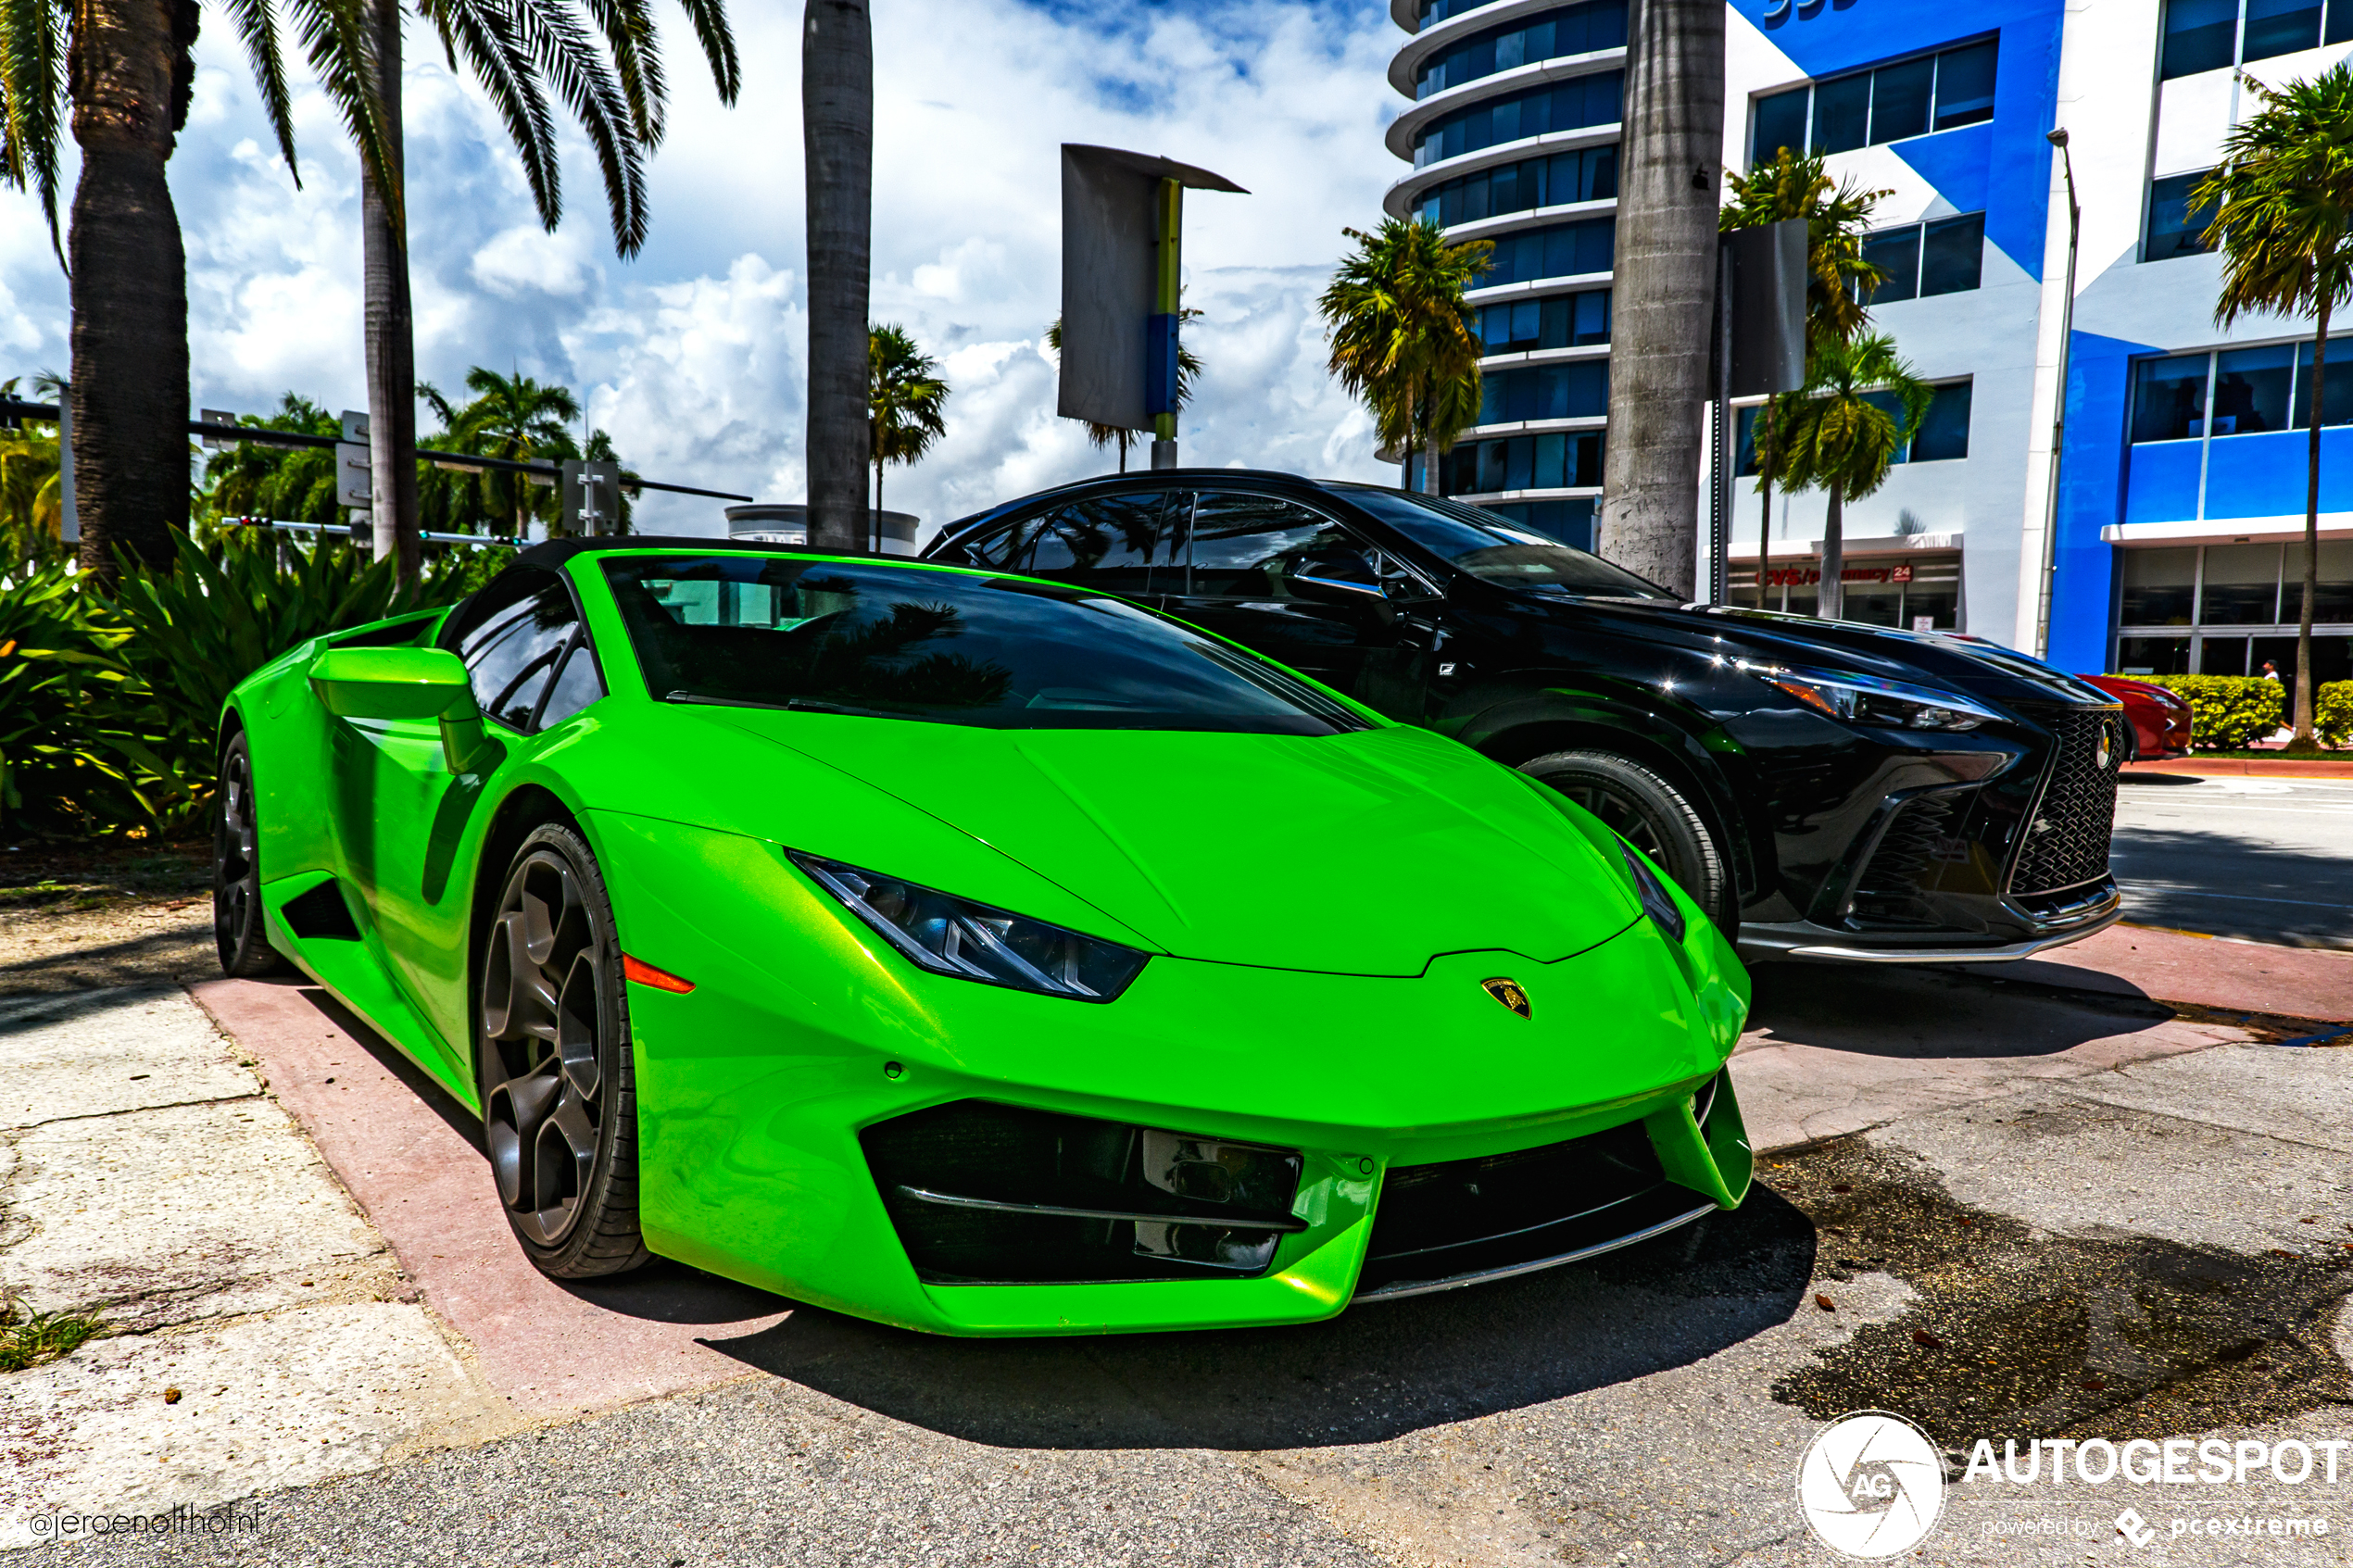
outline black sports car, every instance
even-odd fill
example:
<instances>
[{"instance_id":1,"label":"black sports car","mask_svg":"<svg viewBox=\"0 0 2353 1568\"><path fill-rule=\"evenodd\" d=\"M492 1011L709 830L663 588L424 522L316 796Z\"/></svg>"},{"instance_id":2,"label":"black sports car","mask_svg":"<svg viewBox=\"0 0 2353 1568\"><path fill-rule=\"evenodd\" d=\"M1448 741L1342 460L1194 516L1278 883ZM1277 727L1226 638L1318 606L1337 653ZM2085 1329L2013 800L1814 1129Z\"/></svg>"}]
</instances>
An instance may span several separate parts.
<instances>
[{"instance_id":1,"label":"black sports car","mask_svg":"<svg viewBox=\"0 0 2353 1568\"><path fill-rule=\"evenodd\" d=\"M2120 898L2108 867L2117 775L2126 746L2120 706L2105 693L2027 658L1973 640L1683 602L1649 582L1471 506L1393 489L1233 470L1168 470L1082 483L1013 501L949 526L925 555L1098 588L1151 605L1261 652L1394 717L1425 724L1547 782L1590 808L1667 869L1751 954L1926 962L2007 960L2092 935L2118 918Z\"/></svg>"}]
</instances>

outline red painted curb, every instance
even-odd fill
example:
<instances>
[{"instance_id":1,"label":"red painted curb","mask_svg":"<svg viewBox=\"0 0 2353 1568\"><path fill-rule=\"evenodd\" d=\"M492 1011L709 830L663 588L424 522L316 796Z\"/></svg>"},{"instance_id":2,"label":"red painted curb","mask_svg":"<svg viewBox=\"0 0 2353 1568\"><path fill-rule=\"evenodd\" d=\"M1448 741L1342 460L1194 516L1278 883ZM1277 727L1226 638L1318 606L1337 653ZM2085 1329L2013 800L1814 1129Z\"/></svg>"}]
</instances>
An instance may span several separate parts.
<instances>
[{"instance_id":1,"label":"red painted curb","mask_svg":"<svg viewBox=\"0 0 2353 1568\"><path fill-rule=\"evenodd\" d=\"M318 987L297 981L216 980L190 986L197 1001L262 1069L271 1090L300 1122L434 1309L472 1346L486 1381L527 1415L546 1415L598 1410L736 1380L753 1369L709 1345L770 1329L791 1313L789 1301L666 1261L612 1279L559 1285L529 1264L509 1228L470 1113Z\"/></svg>"},{"instance_id":2,"label":"red painted curb","mask_svg":"<svg viewBox=\"0 0 2353 1568\"><path fill-rule=\"evenodd\" d=\"M2123 770L2126 774L2137 772L2222 776L2296 777L2329 779L2353 779L2353 760L2287 759L2204 759L2194 757L2126 763Z\"/></svg>"},{"instance_id":3,"label":"red painted curb","mask_svg":"<svg viewBox=\"0 0 2353 1568\"><path fill-rule=\"evenodd\" d=\"M1981 968L1979 972L2049 985L2255 1013L2333 1022L2353 1021L2353 953L2250 943L2162 929L2118 924L2082 941L2051 950L2033 960Z\"/></svg>"}]
</instances>

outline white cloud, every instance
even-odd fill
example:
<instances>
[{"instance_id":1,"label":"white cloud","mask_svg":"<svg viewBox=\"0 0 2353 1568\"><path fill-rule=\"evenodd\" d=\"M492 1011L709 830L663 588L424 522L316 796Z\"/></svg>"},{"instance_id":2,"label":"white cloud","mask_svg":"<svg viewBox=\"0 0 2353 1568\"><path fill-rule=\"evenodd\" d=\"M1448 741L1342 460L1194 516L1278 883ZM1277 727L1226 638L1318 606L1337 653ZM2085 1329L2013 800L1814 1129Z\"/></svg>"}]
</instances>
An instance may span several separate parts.
<instances>
[{"instance_id":1,"label":"white cloud","mask_svg":"<svg viewBox=\"0 0 2353 1568\"><path fill-rule=\"evenodd\" d=\"M1137 6L1089 0L875 0L877 85L873 297L875 319L904 322L954 383L947 436L922 465L888 475L886 500L937 521L1110 465L1073 423L1053 417L1054 373L1038 336L1059 307L1059 143L1097 142L1162 153L1225 172L1252 194L1191 194L1187 206L1187 301L1209 313L1188 336L1208 368L1181 431L1186 459L1378 478L1368 421L1326 378L1313 302L1342 245L1340 227L1376 220L1379 194L1403 169L1381 146L1380 129L1399 105L1382 72L1401 38L1381 6L1328 0L1217 0ZM612 257L601 189L585 143L567 132L562 230L546 236L497 119L469 82L449 75L424 28L411 28L404 82L419 374L453 393L473 363L567 382L634 466L651 477L787 500L803 493L805 344L797 6L735 7L745 75L740 104L718 106L690 35L664 17L673 104L668 138L649 167L654 232L634 262ZM208 27L199 44L197 104L171 169L187 247L195 403L258 410L292 387L333 408L362 402L358 173L330 104L307 82L295 98L302 188L280 162L231 30ZM32 202L0 192L0 376L66 361L66 293ZM716 530L714 503L648 497L647 526Z\"/></svg>"}]
</instances>

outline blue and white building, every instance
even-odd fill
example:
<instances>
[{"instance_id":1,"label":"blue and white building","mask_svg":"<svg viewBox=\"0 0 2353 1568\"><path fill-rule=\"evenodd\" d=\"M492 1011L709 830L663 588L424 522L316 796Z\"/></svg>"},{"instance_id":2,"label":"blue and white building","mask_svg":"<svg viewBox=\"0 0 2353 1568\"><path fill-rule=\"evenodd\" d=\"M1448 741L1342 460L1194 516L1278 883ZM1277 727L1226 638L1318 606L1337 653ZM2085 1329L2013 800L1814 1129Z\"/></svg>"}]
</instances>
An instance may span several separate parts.
<instances>
[{"instance_id":1,"label":"blue and white building","mask_svg":"<svg viewBox=\"0 0 2353 1568\"><path fill-rule=\"evenodd\" d=\"M2050 654L2065 669L2240 673L2291 661L2300 595L2310 325L2289 320L2213 325L2221 266L2184 220L2185 192L2251 105L2238 72L2272 82L2318 73L2353 52L2353 0L1988 0L1968 7L1906 0L1733 0L1728 8L1726 167L1745 170L1785 144L1824 150L1833 175L1880 192L1869 255L1893 275L1872 314L1937 395L1928 420L1885 487L1845 509L1848 614L1891 624L1956 627L2019 646L2033 645L2046 533L2054 529ZM1494 237L1510 271L1474 295L1491 352L1485 419L1441 471L1444 487L1572 539L1589 538L1606 406L1607 244L1625 31L1615 0L1492 0L1477 6L1392 1L1412 38L1390 74L1416 103L1390 131L1390 148L1416 166L1390 194L1391 211L1431 211L1454 235ZM2318 675L2353 675L2353 320L2325 373ZM1767 602L1809 609L1817 589L1822 496L1775 497ZM2066 185L2050 130L2066 129L2082 215L2056 505L2051 468L2069 256ZM1762 515L1752 483L1734 489L1734 598L1754 602Z\"/></svg>"}]
</instances>

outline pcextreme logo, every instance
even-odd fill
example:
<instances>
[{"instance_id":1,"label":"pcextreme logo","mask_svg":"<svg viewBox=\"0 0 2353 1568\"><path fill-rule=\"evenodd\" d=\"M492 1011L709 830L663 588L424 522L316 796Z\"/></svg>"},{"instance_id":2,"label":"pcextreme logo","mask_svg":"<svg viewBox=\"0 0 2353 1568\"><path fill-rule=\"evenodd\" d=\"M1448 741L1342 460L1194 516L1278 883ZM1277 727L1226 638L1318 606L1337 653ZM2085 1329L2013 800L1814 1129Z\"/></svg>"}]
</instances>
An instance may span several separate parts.
<instances>
[{"instance_id":1,"label":"pcextreme logo","mask_svg":"<svg viewBox=\"0 0 2353 1568\"><path fill-rule=\"evenodd\" d=\"M1939 1453L1921 1429L1896 1414L1868 1410L1844 1416L1819 1433L1802 1458L1797 1479L1798 1502L1815 1536L1833 1551L1858 1560L1886 1559L1910 1549L1932 1531L1944 1506L1944 1468Z\"/></svg>"}]
</instances>

